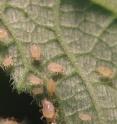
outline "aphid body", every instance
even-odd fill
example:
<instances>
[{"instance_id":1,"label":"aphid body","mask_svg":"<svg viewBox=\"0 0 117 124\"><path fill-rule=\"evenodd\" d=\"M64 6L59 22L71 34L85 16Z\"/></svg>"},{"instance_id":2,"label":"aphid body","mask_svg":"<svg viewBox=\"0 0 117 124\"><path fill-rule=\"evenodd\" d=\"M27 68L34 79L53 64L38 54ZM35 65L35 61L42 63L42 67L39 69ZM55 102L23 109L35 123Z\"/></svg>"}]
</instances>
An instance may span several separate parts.
<instances>
[{"instance_id":1,"label":"aphid body","mask_svg":"<svg viewBox=\"0 0 117 124\"><path fill-rule=\"evenodd\" d=\"M30 51L31 57L34 61L40 61L41 57L42 53L41 55L41 50L39 46L34 44L30 47Z\"/></svg>"},{"instance_id":2,"label":"aphid body","mask_svg":"<svg viewBox=\"0 0 117 124\"><path fill-rule=\"evenodd\" d=\"M62 74L64 71L64 70L63 66L57 63L50 63L48 66L48 70L53 73L58 73Z\"/></svg>"},{"instance_id":3,"label":"aphid body","mask_svg":"<svg viewBox=\"0 0 117 124\"><path fill-rule=\"evenodd\" d=\"M7 38L8 37L8 33L4 28L0 28L0 39L2 39L2 40Z\"/></svg>"},{"instance_id":4,"label":"aphid body","mask_svg":"<svg viewBox=\"0 0 117 124\"><path fill-rule=\"evenodd\" d=\"M104 66L101 66L97 68L97 71L102 77L107 78L112 78L114 75L114 73L112 69L108 67Z\"/></svg>"},{"instance_id":5,"label":"aphid body","mask_svg":"<svg viewBox=\"0 0 117 124\"><path fill-rule=\"evenodd\" d=\"M42 85L43 84L43 80L32 74L31 73L28 77L28 81L32 84L30 85Z\"/></svg>"},{"instance_id":6,"label":"aphid body","mask_svg":"<svg viewBox=\"0 0 117 124\"><path fill-rule=\"evenodd\" d=\"M91 115L86 113L81 113L80 112L79 117L82 121L91 121L92 119Z\"/></svg>"},{"instance_id":7,"label":"aphid body","mask_svg":"<svg viewBox=\"0 0 117 124\"><path fill-rule=\"evenodd\" d=\"M45 98L42 102L43 109L42 110L43 115L47 120L48 121L52 123L50 124L55 124L56 120L56 115L55 108L52 102L51 102L46 99Z\"/></svg>"},{"instance_id":8,"label":"aphid body","mask_svg":"<svg viewBox=\"0 0 117 124\"><path fill-rule=\"evenodd\" d=\"M47 89L48 93L52 96L55 94L56 90L56 82L55 81L51 79L51 81L50 79L47 83Z\"/></svg>"},{"instance_id":9,"label":"aphid body","mask_svg":"<svg viewBox=\"0 0 117 124\"><path fill-rule=\"evenodd\" d=\"M12 56L6 56L4 60L3 59L3 63L2 63L5 68L9 68L9 67L13 66L13 60Z\"/></svg>"}]
</instances>

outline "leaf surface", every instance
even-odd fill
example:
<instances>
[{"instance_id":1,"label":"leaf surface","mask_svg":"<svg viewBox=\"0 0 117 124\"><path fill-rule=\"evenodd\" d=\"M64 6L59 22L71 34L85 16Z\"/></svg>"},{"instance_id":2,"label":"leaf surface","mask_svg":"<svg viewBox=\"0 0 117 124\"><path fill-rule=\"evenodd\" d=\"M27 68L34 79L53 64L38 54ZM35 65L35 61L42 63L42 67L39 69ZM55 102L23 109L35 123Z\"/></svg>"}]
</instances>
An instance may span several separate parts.
<instances>
[{"instance_id":1,"label":"leaf surface","mask_svg":"<svg viewBox=\"0 0 117 124\"><path fill-rule=\"evenodd\" d=\"M57 95L61 113L58 118L58 124L117 124L117 80L116 76L117 66L117 23L116 19L112 14L105 10L99 7L94 5L91 2L80 0L17 0L0 0L0 13L1 27L6 29L8 31L9 35L8 39L4 41L4 46L1 45L0 54L0 58L1 64L3 60L5 55L12 55L14 63L14 67L11 73L13 77L14 81L14 86L19 90L29 90L30 88L27 79L27 75L31 73L35 74L42 78L50 78L51 76L48 71L47 67L50 62L56 62L64 66L65 70L64 76L60 78L57 82L57 89L56 93ZM40 46L43 53L43 57L41 63L35 67L32 63L30 58L29 49L31 44L36 44ZM114 88L110 87L107 80L102 80L100 75L96 72L97 68L101 66L105 66L111 69L115 73L115 77L109 80L109 81ZM86 114L88 118L82 118L85 117Z\"/></svg>"}]
</instances>

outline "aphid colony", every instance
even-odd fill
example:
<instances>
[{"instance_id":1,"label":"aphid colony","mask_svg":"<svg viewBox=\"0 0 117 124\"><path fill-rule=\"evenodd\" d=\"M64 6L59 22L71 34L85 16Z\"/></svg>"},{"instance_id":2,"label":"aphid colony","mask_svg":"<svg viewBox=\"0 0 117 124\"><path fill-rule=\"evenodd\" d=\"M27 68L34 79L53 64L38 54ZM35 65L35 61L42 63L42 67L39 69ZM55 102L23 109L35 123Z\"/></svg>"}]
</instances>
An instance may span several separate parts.
<instances>
[{"instance_id":1,"label":"aphid colony","mask_svg":"<svg viewBox=\"0 0 117 124\"><path fill-rule=\"evenodd\" d=\"M45 117L47 121L51 124L56 124L56 115L57 115L55 106L54 105L54 104L51 99L54 95L55 98L56 94L55 96L56 88L56 81L53 80L53 77L50 77L52 78L46 80L46 84L45 82L44 84L45 81L44 81L36 75L31 73L27 75L27 80L29 83L29 84L32 88L32 94L35 96L40 94L44 94L46 92L49 96L50 97L46 96L44 97L46 98L43 98L41 103L43 108L42 107L42 112L44 119ZM40 63L42 55L42 54L41 50L39 46L35 44L34 44L30 46L29 51L29 52L32 62ZM57 63L52 63L54 62L50 63L49 63L47 68L48 72L52 73L56 75L63 74L64 72L64 70L63 66ZM14 66L14 61L12 56L10 55L6 55L2 62L2 66L6 69L8 69ZM4 33L4 30L0 29L0 39L5 37L7 35L5 31ZM46 91L45 90L46 87Z\"/></svg>"},{"instance_id":2,"label":"aphid colony","mask_svg":"<svg viewBox=\"0 0 117 124\"><path fill-rule=\"evenodd\" d=\"M46 118L47 122L51 124L56 124L56 114L57 116L56 107L55 108L54 104L51 99L54 95L55 97L56 87L56 81L52 79L52 76L51 79L47 79L45 84L44 81L37 76L33 74L29 74L27 80L28 78L28 81L32 84L30 85L37 86L35 87L34 87L32 92L33 92L34 96L35 95L43 94L45 92L49 95L49 99L47 96L44 98L43 98L41 103L42 105L42 113L44 118ZM42 55L42 54L41 50L39 46L35 44L34 44L30 46L30 55L33 62L38 62L40 63ZM63 66L57 63L56 63L53 62L48 64L47 69L50 73L52 73L56 75L62 74L64 73L64 69ZM37 87L38 85L41 87ZM46 87L46 91L45 90Z\"/></svg>"},{"instance_id":3,"label":"aphid colony","mask_svg":"<svg viewBox=\"0 0 117 124\"><path fill-rule=\"evenodd\" d=\"M34 87L32 90L33 95L37 95L42 94L45 92L44 86L45 87L47 92L49 96L50 97L44 97L41 102L42 108L42 113L44 118L46 118L47 122L51 124L56 124L57 115L57 111L55 106L51 99L56 93L56 81L55 81L52 76L51 79L47 79L46 82L46 83L44 83L45 81L38 77L37 75L33 74L30 73L27 77L27 81L29 82L31 86L35 86ZM41 50L39 46L35 44L34 44L30 46L29 50L30 56L33 62L40 62L41 60L42 54ZM60 74L64 75L64 68L62 65L53 62L48 64L47 69L49 72L54 74L58 76ZM107 67L101 66L97 68L97 72L103 77L113 77L113 71ZM14 65L12 56L6 56L3 61L2 63L5 68L8 68ZM88 121L92 119L90 115L88 114L79 114L79 118L84 121ZM0 31L0 37L1 39L2 35L6 35L5 33ZM38 87L39 86L41 87Z\"/></svg>"},{"instance_id":4,"label":"aphid colony","mask_svg":"<svg viewBox=\"0 0 117 124\"><path fill-rule=\"evenodd\" d=\"M46 85L46 89L48 94L51 97L47 98L46 97L41 101L42 107L42 113L44 118L51 124L56 124L57 115L57 111L55 106L51 99L49 101L49 98L50 98L56 94L56 81L52 79L48 79ZM45 87L44 81L34 74L29 74L27 78L27 80L30 84L32 86L37 86L32 89L32 93L35 95L43 94L45 92L43 88L44 85ZM42 52L39 46L35 44L32 44L29 49L30 56L33 62L40 62L42 58ZM64 68L62 65L53 62L48 64L47 69L49 72L55 74L55 75L64 74ZM112 78L114 75L114 73L112 69L105 66L99 66L96 70L102 77L107 78ZM6 70L7 69L8 69L14 65L13 61L13 57L7 54L3 60L2 64ZM90 114L86 113L80 113L79 116L80 119L84 121L90 121L92 120L92 116ZM0 40L3 40L7 38L8 37L8 33L4 28L0 28ZM1 120L6 123L3 124L19 124L16 121L12 120ZM39 84L42 87L38 87Z\"/></svg>"},{"instance_id":5,"label":"aphid colony","mask_svg":"<svg viewBox=\"0 0 117 124\"><path fill-rule=\"evenodd\" d=\"M44 118L46 118L47 122L51 124L56 124L56 110L54 105L52 101L51 103L51 99L50 101L49 99L45 97L42 101L41 103L42 105L42 113ZM34 87L32 91L34 96L35 95L43 94L44 92L43 85L44 87L42 80L34 75L29 75L31 76L27 79L31 82L32 82L32 85L37 85L35 86L40 85L40 87ZM50 96L53 96L55 94L56 90L56 84L51 78L51 80L47 82L47 91Z\"/></svg>"},{"instance_id":6,"label":"aphid colony","mask_svg":"<svg viewBox=\"0 0 117 124\"><path fill-rule=\"evenodd\" d=\"M46 118L47 122L51 124L56 124L56 119L57 115L56 117L57 114L56 109L51 99L50 98L55 98L52 96L55 96L56 88L56 82L52 79L49 80L48 78L46 85L45 83L46 87L46 89L49 96L49 98L48 97L44 97L42 100L41 105L42 103L42 113L44 118ZM28 79L28 80L31 84L32 85L37 87L34 87L32 91L33 93L33 95L37 95L42 94L45 92L44 89L44 81L39 78L38 76L32 74L31 73L27 79ZM37 86L39 85L40 87Z\"/></svg>"},{"instance_id":7,"label":"aphid colony","mask_svg":"<svg viewBox=\"0 0 117 124\"><path fill-rule=\"evenodd\" d=\"M45 97L43 101L42 99L42 109L43 117L45 117L47 121L51 123L52 124L56 124L56 111L54 105L51 101L46 98ZM43 90L44 86L43 88L44 84L42 83L45 82L35 75L31 74L30 74L28 78L28 81L32 84L30 85L36 86L35 88L34 86L32 93L33 91L34 96L35 95L43 94L44 92L44 88ZM47 86L46 86L48 94L51 96L54 96L56 91L56 82L53 80L51 79L47 81ZM41 87L37 87L38 85Z\"/></svg>"}]
</instances>

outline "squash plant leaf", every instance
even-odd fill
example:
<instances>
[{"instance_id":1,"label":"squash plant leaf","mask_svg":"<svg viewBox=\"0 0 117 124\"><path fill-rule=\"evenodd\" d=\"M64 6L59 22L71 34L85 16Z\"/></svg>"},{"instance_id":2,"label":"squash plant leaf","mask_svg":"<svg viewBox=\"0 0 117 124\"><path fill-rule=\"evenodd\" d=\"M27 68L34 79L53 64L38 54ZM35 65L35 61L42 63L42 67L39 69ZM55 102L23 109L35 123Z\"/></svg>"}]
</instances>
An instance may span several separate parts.
<instances>
[{"instance_id":1,"label":"squash plant leaf","mask_svg":"<svg viewBox=\"0 0 117 124\"><path fill-rule=\"evenodd\" d=\"M100 7L93 4L89 1L85 0L0 0L0 60L1 66L10 71L11 76L14 80L13 85L18 91L31 92L33 87L27 79L30 79L33 83L42 82L43 79L46 83L46 79L52 78L51 74L48 70L48 64L53 62L62 65L64 69L63 75L56 79L57 88L56 93L57 99L59 106L57 117L58 124L117 124L117 72L117 21L115 17L108 11ZM32 45L36 45L40 47L40 51L42 52L42 56L39 54L30 53L30 48ZM114 1L112 2L107 2L110 9L114 6L114 11L117 11L116 7L115 7L117 3L113 4ZM32 78L27 78L29 74L33 74ZM37 47L33 46L34 51L38 51ZM34 60L41 61L38 63L33 63ZM102 5L105 0L101 0ZM34 75L38 76L40 78L36 78ZM33 77L37 81L34 82Z\"/></svg>"}]
</instances>

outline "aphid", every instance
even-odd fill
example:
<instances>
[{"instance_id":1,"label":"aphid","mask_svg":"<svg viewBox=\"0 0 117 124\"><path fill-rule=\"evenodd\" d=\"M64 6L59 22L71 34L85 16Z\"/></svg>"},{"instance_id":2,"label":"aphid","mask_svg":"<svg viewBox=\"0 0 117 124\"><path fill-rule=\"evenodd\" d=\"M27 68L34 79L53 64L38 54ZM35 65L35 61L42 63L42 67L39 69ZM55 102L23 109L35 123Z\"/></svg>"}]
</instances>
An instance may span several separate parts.
<instances>
[{"instance_id":1,"label":"aphid","mask_svg":"<svg viewBox=\"0 0 117 124\"><path fill-rule=\"evenodd\" d=\"M50 63L48 66L48 70L53 73L57 73L61 74L65 71L64 70L63 66L57 63Z\"/></svg>"},{"instance_id":2,"label":"aphid","mask_svg":"<svg viewBox=\"0 0 117 124\"><path fill-rule=\"evenodd\" d=\"M28 80L31 84L32 85L42 85L43 84L43 80L32 74L30 74L27 79L28 79Z\"/></svg>"},{"instance_id":3,"label":"aphid","mask_svg":"<svg viewBox=\"0 0 117 124\"><path fill-rule=\"evenodd\" d=\"M33 44L30 48L30 50L31 58L35 61L40 61L41 57L42 56L40 47L37 45Z\"/></svg>"},{"instance_id":4,"label":"aphid","mask_svg":"<svg viewBox=\"0 0 117 124\"><path fill-rule=\"evenodd\" d=\"M55 94L56 90L56 82L55 81L51 79L51 81L50 79L47 83L47 89L48 93L52 96Z\"/></svg>"},{"instance_id":5,"label":"aphid","mask_svg":"<svg viewBox=\"0 0 117 124\"><path fill-rule=\"evenodd\" d=\"M80 112L79 117L82 121L91 121L92 120L92 116L89 114L85 113L81 113Z\"/></svg>"},{"instance_id":6,"label":"aphid","mask_svg":"<svg viewBox=\"0 0 117 124\"><path fill-rule=\"evenodd\" d=\"M114 73L112 69L108 67L104 66L101 66L97 68L97 71L102 77L107 78L112 78L114 75Z\"/></svg>"},{"instance_id":7,"label":"aphid","mask_svg":"<svg viewBox=\"0 0 117 124\"><path fill-rule=\"evenodd\" d=\"M44 90L43 87L36 87L32 89L32 94L35 95L43 94Z\"/></svg>"},{"instance_id":8,"label":"aphid","mask_svg":"<svg viewBox=\"0 0 117 124\"><path fill-rule=\"evenodd\" d=\"M56 122L56 113L55 108L53 104L53 103L46 99L45 98L42 102L42 108L43 106L42 111L43 115L47 120L48 121L52 122L51 123L51 124Z\"/></svg>"},{"instance_id":9,"label":"aphid","mask_svg":"<svg viewBox=\"0 0 117 124\"><path fill-rule=\"evenodd\" d=\"M6 56L3 61L3 63L2 63L5 68L8 68L13 66L13 60L12 56Z\"/></svg>"},{"instance_id":10,"label":"aphid","mask_svg":"<svg viewBox=\"0 0 117 124\"><path fill-rule=\"evenodd\" d=\"M2 40L7 38L8 37L8 33L4 28L0 28L0 39L2 39Z\"/></svg>"}]
</instances>

